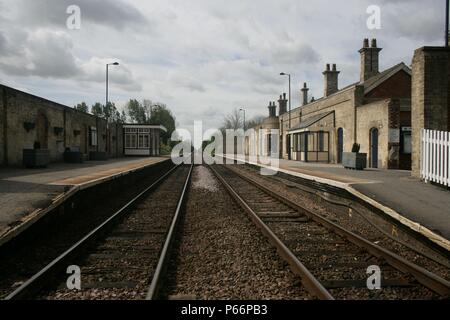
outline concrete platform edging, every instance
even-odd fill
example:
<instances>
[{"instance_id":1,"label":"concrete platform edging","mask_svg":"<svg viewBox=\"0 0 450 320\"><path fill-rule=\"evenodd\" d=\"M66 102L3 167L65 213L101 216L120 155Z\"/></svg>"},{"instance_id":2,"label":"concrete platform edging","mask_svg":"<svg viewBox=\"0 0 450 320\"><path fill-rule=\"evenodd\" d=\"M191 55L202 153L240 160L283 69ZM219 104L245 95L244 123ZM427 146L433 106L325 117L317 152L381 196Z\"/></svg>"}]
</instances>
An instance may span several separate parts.
<instances>
[{"instance_id":1,"label":"concrete platform edging","mask_svg":"<svg viewBox=\"0 0 450 320\"><path fill-rule=\"evenodd\" d=\"M11 229L0 235L0 247L16 237L28 229L49 213L62 205L81 191L102 184L128 175L165 162L166 161L171 161L168 159L163 161L147 164L104 177L103 177L71 187L68 191L61 194L52 200L52 203L44 209L37 209L25 217L21 222L21 224Z\"/></svg>"},{"instance_id":2,"label":"concrete platform edging","mask_svg":"<svg viewBox=\"0 0 450 320\"><path fill-rule=\"evenodd\" d=\"M295 172L280 168L276 168L251 161L246 161L246 163L256 166L264 168L269 170L281 172L285 174L320 183L325 184L342 189L359 199L371 205L408 228L420 234L446 250L450 251L450 241L432 231L424 226L405 217L396 211L374 200L353 188L350 184L336 181L329 179L314 176ZM234 158L227 156L223 157L231 160ZM243 161L240 158L239 161Z\"/></svg>"}]
</instances>

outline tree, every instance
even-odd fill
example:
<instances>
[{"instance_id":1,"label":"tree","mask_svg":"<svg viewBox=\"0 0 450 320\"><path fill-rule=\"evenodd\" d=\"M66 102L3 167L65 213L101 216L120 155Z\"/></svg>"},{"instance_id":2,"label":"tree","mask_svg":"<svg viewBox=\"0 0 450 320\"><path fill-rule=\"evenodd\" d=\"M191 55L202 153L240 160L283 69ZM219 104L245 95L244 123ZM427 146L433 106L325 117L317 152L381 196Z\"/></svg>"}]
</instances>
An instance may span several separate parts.
<instances>
[{"instance_id":1,"label":"tree","mask_svg":"<svg viewBox=\"0 0 450 320\"><path fill-rule=\"evenodd\" d=\"M255 117L246 123L246 127L247 129L254 128L262 124L264 120L264 117L262 116L257 116Z\"/></svg>"},{"instance_id":2,"label":"tree","mask_svg":"<svg viewBox=\"0 0 450 320\"><path fill-rule=\"evenodd\" d=\"M103 105L100 103L98 102L93 105L92 104L91 110L91 114L98 117L103 118Z\"/></svg>"},{"instance_id":3,"label":"tree","mask_svg":"<svg viewBox=\"0 0 450 320\"><path fill-rule=\"evenodd\" d=\"M147 118L145 110L143 106L140 102L135 99L132 99L127 103L126 108L127 112L131 122L141 124L147 124Z\"/></svg>"},{"instance_id":4,"label":"tree","mask_svg":"<svg viewBox=\"0 0 450 320\"><path fill-rule=\"evenodd\" d=\"M145 99L142 103L135 99L131 99L126 105L126 109L128 116L132 123L143 124L147 124L160 125L164 126L167 131L162 133L162 139L163 143L167 145L170 144L170 140L172 135L176 128L176 120L172 113L165 104L160 103L154 104L151 100Z\"/></svg>"},{"instance_id":5,"label":"tree","mask_svg":"<svg viewBox=\"0 0 450 320\"><path fill-rule=\"evenodd\" d=\"M152 124L159 124L165 127L167 131L162 133L162 139L164 144L169 144L172 134L176 128L176 122L175 118L172 113L167 107L166 105L162 104L157 104L152 107L150 122Z\"/></svg>"},{"instance_id":6,"label":"tree","mask_svg":"<svg viewBox=\"0 0 450 320\"><path fill-rule=\"evenodd\" d=\"M78 105L74 106L74 109L80 111L80 112L89 113L89 108L85 102L81 102L83 103L77 104Z\"/></svg>"},{"instance_id":7,"label":"tree","mask_svg":"<svg viewBox=\"0 0 450 320\"><path fill-rule=\"evenodd\" d=\"M125 123L127 118L125 112L120 113L117 108L115 104L111 102L108 102L106 106L98 102L91 106L91 112L93 115L105 120L106 120L110 123Z\"/></svg>"},{"instance_id":8,"label":"tree","mask_svg":"<svg viewBox=\"0 0 450 320\"><path fill-rule=\"evenodd\" d=\"M229 129L234 130L243 129L243 119L242 112L241 112L236 108L229 114L225 116L223 125L222 130L223 131Z\"/></svg>"}]
</instances>

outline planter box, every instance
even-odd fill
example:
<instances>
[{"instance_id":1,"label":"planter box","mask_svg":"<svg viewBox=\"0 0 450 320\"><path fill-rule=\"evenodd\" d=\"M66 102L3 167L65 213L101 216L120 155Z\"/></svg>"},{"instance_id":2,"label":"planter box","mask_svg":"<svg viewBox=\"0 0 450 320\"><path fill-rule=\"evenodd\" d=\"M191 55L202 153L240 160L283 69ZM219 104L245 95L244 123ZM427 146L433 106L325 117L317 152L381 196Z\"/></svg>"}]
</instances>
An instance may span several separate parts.
<instances>
[{"instance_id":1,"label":"planter box","mask_svg":"<svg viewBox=\"0 0 450 320\"><path fill-rule=\"evenodd\" d=\"M50 161L50 155L49 150L45 149L24 149L23 152L23 165L28 168L46 168L48 165Z\"/></svg>"},{"instance_id":2,"label":"planter box","mask_svg":"<svg viewBox=\"0 0 450 320\"><path fill-rule=\"evenodd\" d=\"M84 161L84 156L81 152L67 151L64 154L64 162L69 163L83 163Z\"/></svg>"},{"instance_id":3,"label":"planter box","mask_svg":"<svg viewBox=\"0 0 450 320\"><path fill-rule=\"evenodd\" d=\"M367 154L363 153L343 153L343 166L348 169L364 170L367 166Z\"/></svg>"},{"instance_id":4,"label":"planter box","mask_svg":"<svg viewBox=\"0 0 450 320\"><path fill-rule=\"evenodd\" d=\"M89 160L92 161L106 161L108 160L108 156L106 152L90 152L89 156Z\"/></svg>"}]
</instances>

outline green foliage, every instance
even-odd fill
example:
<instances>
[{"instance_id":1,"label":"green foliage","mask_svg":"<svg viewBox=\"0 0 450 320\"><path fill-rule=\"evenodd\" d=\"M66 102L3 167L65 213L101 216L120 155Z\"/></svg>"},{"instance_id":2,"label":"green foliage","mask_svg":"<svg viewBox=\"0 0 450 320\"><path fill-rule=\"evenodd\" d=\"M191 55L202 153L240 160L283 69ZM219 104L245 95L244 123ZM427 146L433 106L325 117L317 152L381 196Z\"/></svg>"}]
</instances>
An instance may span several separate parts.
<instances>
[{"instance_id":1,"label":"green foliage","mask_svg":"<svg viewBox=\"0 0 450 320\"><path fill-rule=\"evenodd\" d=\"M359 153L361 147L360 144L356 143L354 143L352 149L352 153Z\"/></svg>"},{"instance_id":2,"label":"green foliage","mask_svg":"<svg viewBox=\"0 0 450 320\"><path fill-rule=\"evenodd\" d=\"M161 147L161 155L171 155L172 149L172 147L165 144L162 144Z\"/></svg>"},{"instance_id":3,"label":"green foliage","mask_svg":"<svg viewBox=\"0 0 450 320\"><path fill-rule=\"evenodd\" d=\"M167 132L162 132L162 140L163 144L167 145L171 145L170 139L172 135L176 128L175 118L170 110L163 104L154 104L149 100L144 100L142 103L134 99L132 99L127 103L126 108L129 117L132 123L143 124L152 124L161 125L166 128Z\"/></svg>"},{"instance_id":4,"label":"green foliage","mask_svg":"<svg viewBox=\"0 0 450 320\"><path fill-rule=\"evenodd\" d=\"M121 114L117 109L117 108L114 103L108 102L107 106L97 102L91 108L91 112L93 115L106 120L111 123L125 123L126 121L126 115L124 111L123 110Z\"/></svg>"},{"instance_id":5,"label":"green foliage","mask_svg":"<svg viewBox=\"0 0 450 320\"><path fill-rule=\"evenodd\" d=\"M80 112L89 113L89 109L88 105L84 102L83 102L79 104L78 103L75 107L74 105L74 109L80 111Z\"/></svg>"}]
</instances>

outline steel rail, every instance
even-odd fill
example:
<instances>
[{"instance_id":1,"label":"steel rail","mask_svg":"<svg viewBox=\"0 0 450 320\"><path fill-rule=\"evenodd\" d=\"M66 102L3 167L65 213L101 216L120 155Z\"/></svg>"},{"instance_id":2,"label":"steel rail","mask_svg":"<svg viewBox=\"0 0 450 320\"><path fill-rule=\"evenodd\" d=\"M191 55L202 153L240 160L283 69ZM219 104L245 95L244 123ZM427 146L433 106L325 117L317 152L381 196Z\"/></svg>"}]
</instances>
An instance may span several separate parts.
<instances>
[{"instance_id":1,"label":"steel rail","mask_svg":"<svg viewBox=\"0 0 450 320\"><path fill-rule=\"evenodd\" d=\"M73 257L81 249L88 244L88 242L96 237L116 220L129 210L134 205L151 191L159 185L180 166L175 166L161 176L158 180L148 187L105 221L66 251L47 265L5 298L4 300L22 300L26 298L45 286L45 280L49 279L51 276L63 270L63 264Z\"/></svg>"},{"instance_id":2,"label":"steel rail","mask_svg":"<svg viewBox=\"0 0 450 320\"><path fill-rule=\"evenodd\" d=\"M145 300L154 300L158 299L159 295L159 289L161 288L163 279L166 269L166 267L170 257L169 253L174 241L176 232L179 222L182 208L186 198L187 190L188 190L194 166L192 164L178 203L169 231L167 235L165 243L163 248L152 280Z\"/></svg>"},{"instance_id":3,"label":"steel rail","mask_svg":"<svg viewBox=\"0 0 450 320\"><path fill-rule=\"evenodd\" d=\"M329 292L314 276L302 263L295 255L273 232L259 217L258 215L233 188L215 169L212 165L211 170L233 198L249 215L251 219L255 224L275 247L280 255L290 266L292 271L301 278L303 284L311 294L315 295L318 298L324 300L335 300Z\"/></svg>"},{"instance_id":4,"label":"steel rail","mask_svg":"<svg viewBox=\"0 0 450 320\"><path fill-rule=\"evenodd\" d=\"M296 210L303 213L317 223L330 230L342 236L354 244L365 249L371 254L378 258L382 258L392 266L403 273L409 273L419 282L426 287L444 297L450 297L450 282L407 260L402 257L379 246L344 228L314 212L301 206L289 199L275 192L262 184L227 167L227 169L234 173L239 177L252 184L264 192Z\"/></svg>"}]
</instances>

